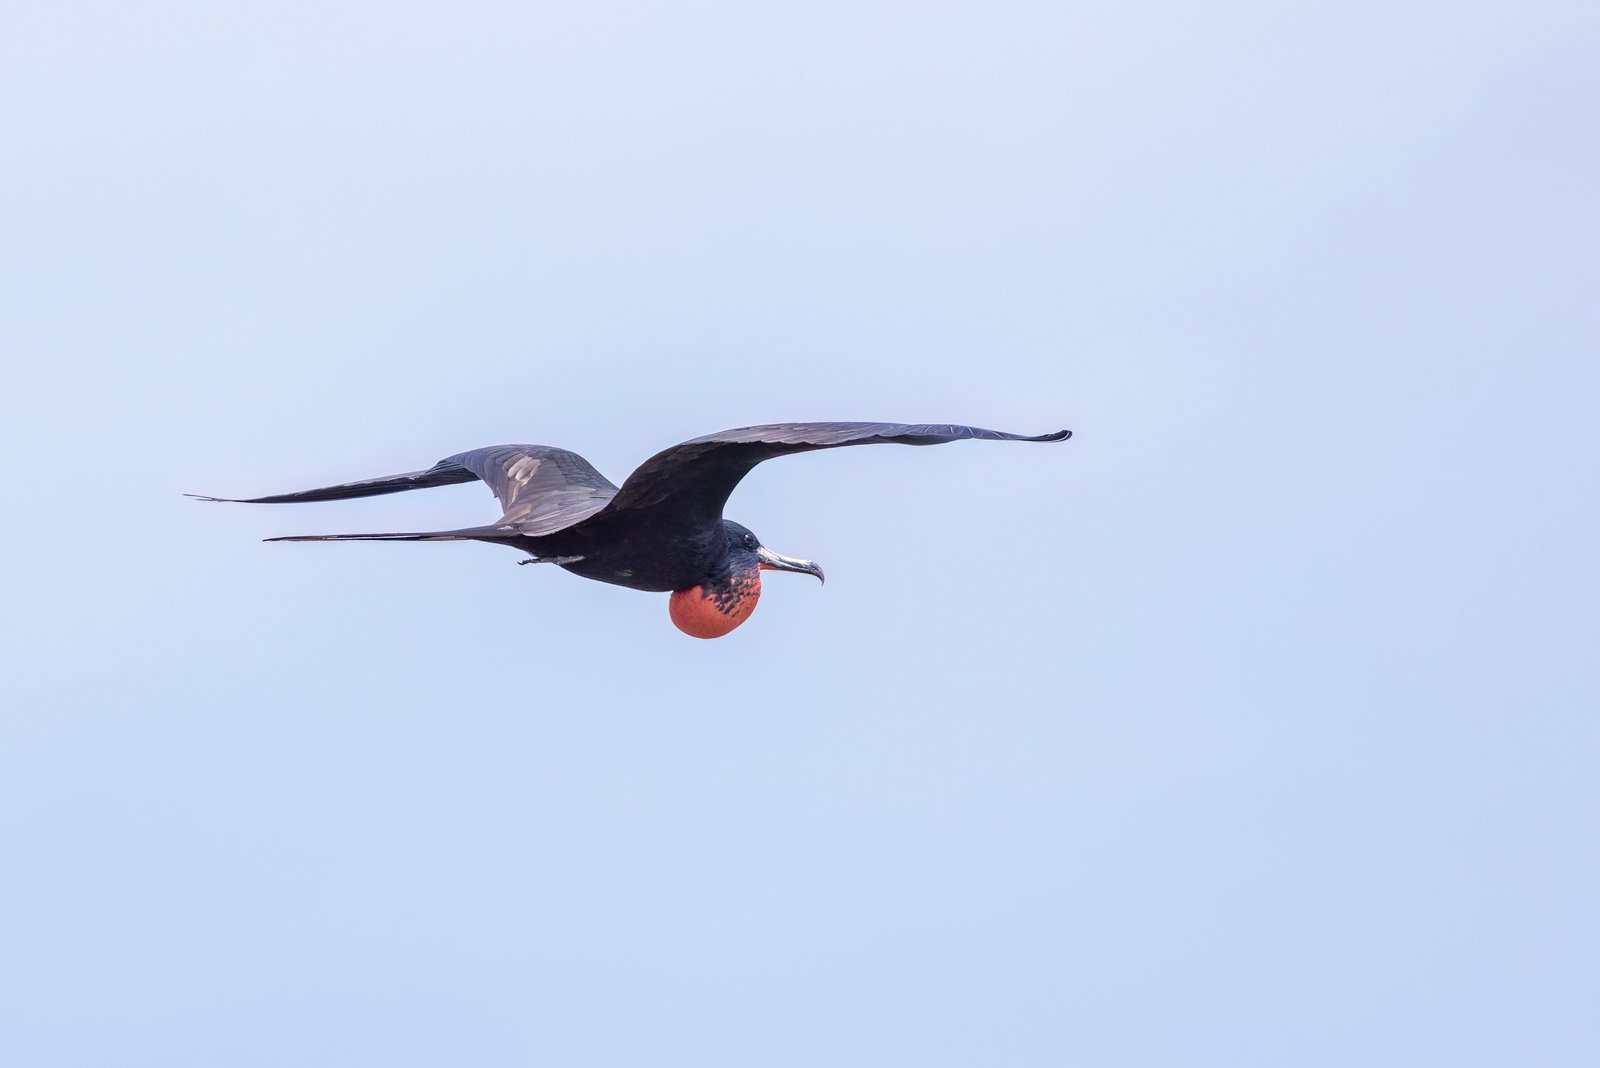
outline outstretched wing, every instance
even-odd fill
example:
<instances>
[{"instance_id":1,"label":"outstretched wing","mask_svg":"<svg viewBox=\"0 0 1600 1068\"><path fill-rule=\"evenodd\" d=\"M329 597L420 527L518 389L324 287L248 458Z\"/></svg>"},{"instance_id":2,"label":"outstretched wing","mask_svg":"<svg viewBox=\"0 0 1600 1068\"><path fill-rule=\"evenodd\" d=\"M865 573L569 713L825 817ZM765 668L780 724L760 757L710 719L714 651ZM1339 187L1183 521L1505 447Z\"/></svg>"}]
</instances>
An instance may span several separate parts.
<instances>
[{"instance_id":1,"label":"outstretched wing","mask_svg":"<svg viewBox=\"0 0 1600 1068\"><path fill-rule=\"evenodd\" d=\"M755 465L778 456L847 446L886 443L932 445L967 439L1043 442L1065 440L1071 431L1035 436L1026 436L962 425L847 422L822 422L762 425L726 431L702 437L671 447L653 456L630 475L600 518L641 513L663 508L697 523L719 520L725 502L738 483Z\"/></svg>"},{"instance_id":2,"label":"outstretched wing","mask_svg":"<svg viewBox=\"0 0 1600 1068\"><path fill-rule=\"evenodd\" d=\"M539 536L565 528L601 510L617 492L617 487L580 456L567 450L537 445L502 445L468 451L446 458L427 470L346 483L314 489L248 499L205 497L200 499L241 503L297 503L350 499L483 480L500 501L504 514L496 526L512 526L522 535Z\"/></svg>"},{"instance_id":3,"label":"outstretched wing","mask_svg":"<svg viewBox=\"0 0 1600 1068\"><path fill-rule=\"evenodd\" d=\"M489 486L505 510L499 525L514 525L523 535L538 536L568 527L598 512L610 502L619 489L580 455L567 450L537 445L504 445L478 449L448 457L446 461L469 471Z\"/></svg>"},{"instance_id":4,"label":"outstretched wing","mask_svg":"<svg viewBox=\"0 0 1600 1068\"><path fill-rule=\"evenodd\" d=\"M318 502L366 497L455 484L477 480L479 475L449 461L442 461L430 469L344 483L301 491L243 499L194 494L185 494L205 502L269 504Z\"/></svg>"}]
</instances>

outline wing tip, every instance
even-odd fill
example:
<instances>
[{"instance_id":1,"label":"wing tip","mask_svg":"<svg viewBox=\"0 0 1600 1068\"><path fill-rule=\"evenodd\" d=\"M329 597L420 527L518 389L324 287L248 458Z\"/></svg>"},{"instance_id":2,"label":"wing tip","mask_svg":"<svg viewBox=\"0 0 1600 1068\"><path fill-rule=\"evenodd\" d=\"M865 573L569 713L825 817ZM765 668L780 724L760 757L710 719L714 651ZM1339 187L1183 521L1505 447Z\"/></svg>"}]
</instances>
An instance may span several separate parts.
<instances>
[{"instance_id":1,"label":"wing tip","mask_svg":"<svg viewBox=\"0 0 1600 1068\"><path fill-rule=\"evenodd\" d=\"M1025 440L1041 442L1053 442L1062 441L1072 438L1073 432L1069 429L1063 429L1058 431L1025 439Z\"/></svg>"}]
</instances>

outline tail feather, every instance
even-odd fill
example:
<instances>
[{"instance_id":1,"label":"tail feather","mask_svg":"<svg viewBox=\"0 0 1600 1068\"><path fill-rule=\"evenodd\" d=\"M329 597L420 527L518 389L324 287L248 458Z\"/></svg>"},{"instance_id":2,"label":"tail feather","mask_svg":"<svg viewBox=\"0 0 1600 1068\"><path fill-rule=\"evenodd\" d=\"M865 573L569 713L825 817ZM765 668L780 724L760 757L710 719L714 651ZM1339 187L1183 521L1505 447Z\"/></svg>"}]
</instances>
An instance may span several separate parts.
<instances>
[{"instance_id":1,"label":"tail feather","mask_svg":"<svg viewBox=\"0 0 1600 1068\"><path fill-rule=\"evenodd\" d=\"M519 536L516 531L506 527L487 526L446 531L305 535L268 537L262 540L268 542L362 541L438 541L477 540L489 542L511 542Z\"/></svg>"}]
</instances>

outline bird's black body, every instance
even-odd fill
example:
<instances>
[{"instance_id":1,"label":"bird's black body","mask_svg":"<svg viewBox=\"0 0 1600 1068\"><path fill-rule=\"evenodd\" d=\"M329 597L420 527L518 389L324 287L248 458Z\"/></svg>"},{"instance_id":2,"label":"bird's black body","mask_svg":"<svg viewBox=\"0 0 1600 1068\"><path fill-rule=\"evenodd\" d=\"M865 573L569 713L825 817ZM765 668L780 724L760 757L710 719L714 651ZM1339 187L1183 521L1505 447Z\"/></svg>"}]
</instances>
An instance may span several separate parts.
<instances>
[{"instance_id":1,"label":"bird's black body","mask_svg":"<svg viewBox=\"0 0 1600 1068\"><path fill-rule=\"evenodd\" d=\"M767 551L749 530L722 517L723 504L740 480L758 463L787 454L870 443L937 444L964 439L1058 441L1071 436L1068 431L1032 437L949 424L799 423L749 427L698 438L656 453L617 487L575 452L539 445L494 446L454 455L426 470L286 494L248 499L242 503L287 503L347 499L481 480L490 486L505 511L498 522L485 526L438 532L299 536L267 539L277 541L350 540L477 540L510 546L583 577L645 591L674 591L674 622L690 633L707 638L725 632L719 613L737 626L754 606L761 569L802 571L821 578L820 567Z\"/></svg>"},{"instance_id":2,"label":"bird's black body","mask_svg":"<svg viewBox=\"0 0 1600 1068\"><path fill-rule=\"evenodd\" d=\"M512 544L537 558L562 560L573 556L581 559L558 564L566 571L587 578L648 592L667 592L702 584L728 569L731 545L741 536L724 520L713 526L684 527L674 530L667 523L657 527L606 523L584 524L538 538L522 538Z\"/></svg>"}]
</instances>

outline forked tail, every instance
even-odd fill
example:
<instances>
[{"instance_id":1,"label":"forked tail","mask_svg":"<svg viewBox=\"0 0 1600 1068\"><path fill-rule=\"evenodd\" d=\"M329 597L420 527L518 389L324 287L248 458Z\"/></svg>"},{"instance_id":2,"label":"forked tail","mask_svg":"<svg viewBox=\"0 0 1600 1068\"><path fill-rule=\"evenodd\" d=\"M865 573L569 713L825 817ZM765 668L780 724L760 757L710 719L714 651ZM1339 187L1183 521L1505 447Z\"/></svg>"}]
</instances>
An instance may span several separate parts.
<instances>
[{"instance_id":1,"label":"forked tail","mask_svg":"<svg viewBox=\"0 0 1600 1068\"><path fill-rule=\"evenodd\" d=\"M305 535L269 537L262 540L269 542L359 541L440 541L473 540L511 544L519 537L516 531L505 527L487 526L447 531Z\"/></svg>"}]
</instances>

